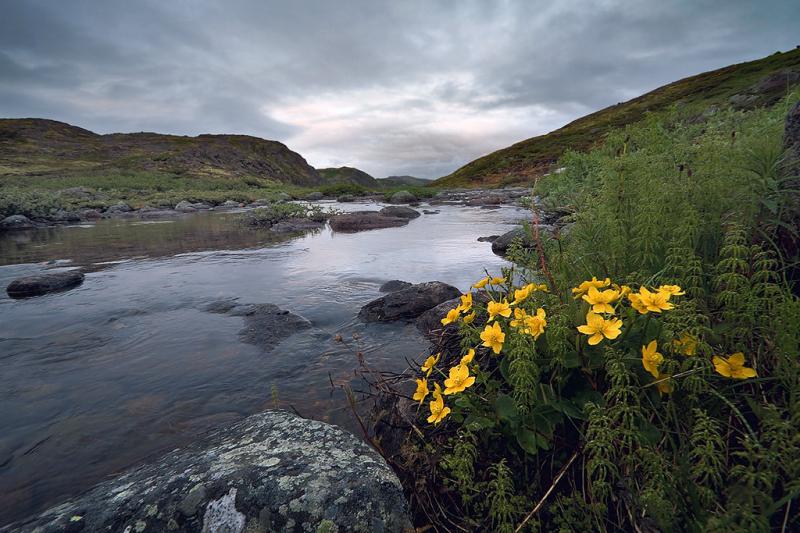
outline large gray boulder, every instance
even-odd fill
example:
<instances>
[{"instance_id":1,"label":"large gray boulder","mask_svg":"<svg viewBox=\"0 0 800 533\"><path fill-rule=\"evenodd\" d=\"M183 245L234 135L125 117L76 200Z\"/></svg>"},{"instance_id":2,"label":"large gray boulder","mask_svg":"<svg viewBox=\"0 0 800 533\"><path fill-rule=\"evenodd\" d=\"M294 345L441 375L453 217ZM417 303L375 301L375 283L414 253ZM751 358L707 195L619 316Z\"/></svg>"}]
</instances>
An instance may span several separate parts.
<instances>
[{"instance_id":1,"label":"large gray boulder","mask_svg":"<svg viewBox=\"0 0 800 533\"><path fill-rule=\"evenodd\" d=\"M407 191L403 190L395 193L390 197L389 202L395 204L406 204L413 203L418 201L417 197L413 194Z\"/></svg>"},{"instance_id":2,"label":"large gray boulder","mask_svg":"<svg viewBox=\"0 0 800 533\"><path fill-rule=\"evenodd\" d=\"M511 244L516 241L520 242L522 246L529 248L533 246L533 241L529 231L524 227L518 227L500 236L492 241L492 251L496 254L502 256L506 255Z\"/></svg>"},{"instance_id":3,"label":"large gray boulder","mask_svg":"<svg viewBox=\"0 0 800 533\"><path fill-rule=\"evenodd\" d=\"M47 293L66 290L74 287L80 284L84 279L84 274L75 270L68 271L49 273L19 278L11 282L7 287L7 292L10 297L15 298L20 298L43 295Z\"/></svg>"},{"instance_id":4,"label":"large gray boulder","mask_svg":"<svg viewBox=\"0 0 800 533\"><path fill-rule=\"evenodd\" d=\"M380 213L386 216L404 218L410 219L414 219L422 215L419 212L409 207L401 206L388 206L381 209Z\"/></svg>"},{"instance_id":5,"label":"large gray boulder","mask_svg":"<svg viewBox=\"0 0 800 533\"><path fill-rule=\"evenodd\" d=\"M323 199L324 197L323 193L318 191L314 191L309 193L305 196L305 200L312 201L318 201Z\"/></svg>"},{"instance_id":6,"label":"large gray boulder","mask_svg":"<svg viewBox=\"0 0 800 533\"><path fill-rule=\"evenodd\" d=\"M34 223L24 215L17 214L6 217L0 222L0 230L6 230L29 229L35 227Z\"/></svg>"},{"instance_id":7,"label":"large gray boulder","mask_svg":"<svg viewBox=\"0 0 800 533\"><path fill-rule=\"evenodd\" d=\"M334 216L329 219L331 229L340 232L356 232L360 231L408 225L409 219L384 215L377 211L358 211Z\"/></svg>"},{"instance_id":8,"label":"large gray boulder","mask_svg":"<svg viewBox=\"0 0 800 533\"><path fill-rule=\"evenodd\" d=\"M324 423L305 419L284 411L266 411L216 431L189 447L172 451L154 462L131 470L117 478L103 483L81 496L54 507L36 516L0 529L4 532L35 532L108 531L133 533L150 531L250 533L274 531L333 532L399 532L411 527L401 486L396 476L380 456L365 443L341 429Z\"/></svg>"},{"instance_id":9,"label":"large gray boulder","mask_svg":"<svg viewBox=\"0 0 800 533\"><path fill-rule=\"evenodd\" d=\"M126 203L121 201L117 203L110 206L106 208L105 213L111 215L130 212L133 209Z\"/></svg>"},{"instance_id":10,"label":"large gray boulder","mask_svg":"<svg viewBox=\"0 0 800 533\"><path fill-rule=\"evenodd\" d=\"M414 285L392 292L369 303L362 307L358 315L360 319L366 322L386 322L404 319L414 319L426 311L444 302L460 296L460 292L456 287L436 281Z\"/></svg>"},{"instance_id":11,"label":"large gray boulder","mask_svg":"<svg viewBox=\"0 0 800 533\"><path fill-rule=\"evenodd\" d=\"M296 332L312 327L311 322L300 316L284 310L273 304L240 304L233 300L221 300L207 305L205 310L212 313L241 317L244 321L244 328L238 333L241 341L261 348L266 352L270 351L281 342Z\"/></svg>"},{"instance_id":12,"label":"large gray boulder","mask_svg":"<svg viewBox=\"0 0 800 533\"><path fill-rule=\"evenodd\" d=\"M185 200L183 200L176 205L174 209L179 212L188 213L194 212L197 210L193 204Z\"/></svg>"}]
</instances>

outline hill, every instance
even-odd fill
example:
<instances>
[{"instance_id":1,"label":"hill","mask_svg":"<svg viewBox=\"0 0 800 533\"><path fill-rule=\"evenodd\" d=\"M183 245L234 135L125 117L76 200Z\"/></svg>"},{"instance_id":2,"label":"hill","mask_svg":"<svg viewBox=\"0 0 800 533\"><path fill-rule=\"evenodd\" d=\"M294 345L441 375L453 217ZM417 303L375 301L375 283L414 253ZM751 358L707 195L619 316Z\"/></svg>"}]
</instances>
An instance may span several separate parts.
<instances>
[{"instance_id":1,"label":"hill","mask_svg":"<svg viewBox=\"0 0 800 533\"><path fill-rule=\"evenodd\" d=\"M116 176L135 176L141 181L146 177L149 182L169 188L169 180L176 178L195 180L201 185L216 183L257 187L267 187L277 185L313 186L322 183L322 178L302 157L279 142L243 135L201 135L194 137L149 133L120 133L101 135L61 122L45 119L27 118L23 119L0 119L0 184L7 186L39 186L50 189L73 185L77 177L88 183Z\"/></svg>"},{"instance_id":2,"label":"hill","mask_svg":"<svg viewBox=\"0 0 800 533\"><path fill-rule=\"evenodd\" d=\"M399 187L403 186L422 187L430 184L431 180L424 179L405 175L403 176L391 176L384 178L379 178L377 182L386 187Z\"/></svg>"},{"instance_id":3,"label":"hill","mask_svg":"<svg viewBox=\"0 0 800 533\"><path fill-rule=\"evenodd\" d=\"M379 183L375 178L363 171L352 167L343 166L338 168L330 168L316 169L326 184L353 184L372 189L379 187Z\"/></svg>"},{"instance_id":4,"label":"hill","mask_svg":"<svg viewBox=\"0 0 800 533\"><path fill-rule=\"evenodd\" d=\"M751 108L773 104L787 94L789 87L800 82L800 48L783 53L779 52L762 59L733 65L680 80L661 87L629 101L611 106L576 120L553 132L525 140L477 159L432 183L441 187L476 187L528 181L533 177L548 172L550 168L567 149L586 150L599 142L608 131L642 120L647 112L658 111L679 103L697 109L698 114L712 105Z\"/></svg>"}]
</instances>

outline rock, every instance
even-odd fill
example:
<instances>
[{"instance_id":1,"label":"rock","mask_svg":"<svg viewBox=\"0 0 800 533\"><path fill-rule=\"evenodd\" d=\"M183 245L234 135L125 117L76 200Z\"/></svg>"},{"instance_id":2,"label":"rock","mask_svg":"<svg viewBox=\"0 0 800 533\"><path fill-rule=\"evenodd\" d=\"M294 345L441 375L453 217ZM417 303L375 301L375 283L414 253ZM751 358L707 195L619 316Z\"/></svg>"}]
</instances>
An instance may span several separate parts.
<instances>
[{"instance_id":1,"label":"rock","mask_svg":"<svg viewBox=\"0 0 800 533\"><path fill-rule=\"evenodd\" d=\"M460 304L460 297L455 297L440 304L426 311L416 319L415 325L420 332L427 338L436 344L438 350L445 350L452 353L457 353L460 348L460 343L459 326L454 323L443 326L440 321L446 316L448 312L456 307ZM487 303L491 298L488 292L482 290L473 293L473 303ZM479 322L482 320L482 316L478 318Z\"/></svg>"},{"instance_id":2,"label":"rock","mask_svg":"<svg viewBox=\"0 0 800 533\"><path fill-rule=\"evenodd\" d=\"M305 197L305 200L312 201L318 201L323 199L324 197L323 193L318 191L308 193Z\"/></svg>"},{"instance_id":3,"label":"rock","mask_svg":"<svg viewBox=\"0 0 800 533\"><path fill-rule=\"evenodd\" d=\"M77 222L81 220L81 217L79 213L73 211L59 210L52 215L51 215L50 219L55 222Z\"/></svg>"},{"instance_id":4,"label":"rock","mask_svg":"<svg viewBox=\"0 0 800 533\"><path fill-rule=\"evenodd\" d=\"M482 195L476 198L466 201L467 205L472 206L497 206L507 201L506 197L496 194L492 194L488 195Z\"/></svg>"},{"instance_id":5,"label":"rock","mask_svg":"<svg viewBox=\"0 0 800 533\"><path fill-rule=\"evenodd\" d=\"M170 452L154 462L131 469L117 478L101 483L87 493L25 520L9 525L9 531L28 533L35 531L111 531L132 533L138 531L215 532L235 533L277 531L321 531L400 532L412 527L402 489L396 476L382 458L364 442L342 429L283 411L266 411L215 431L190 446Z\"/></svg>"},{"instance_id":6,"label":"rock","mask_svg":"<svg viewBox=\"0 0 800 533\"><path fill-rule=\"evenodd\" d=\"M102 214L98 210L94 209L85 209L80 212L81 219L86 220L96 220L102 218Z\"/></svg>"},{"instance_id":7,"label":"rock","mask_svg":"<svg viewBox=\"0 0 800 533\"><path fill-rule=\"evenodd\" d=\"M413 319L430 309L461 294L457 288L441 282L435 281L414 285L388 294L369 303L362 307L358 315L360 319L366 322L385 322L403 319Z\"/></svg>"},{"instance_id":8,"label":"rock","mask_svg":"<svg viewBox=\"0 0 800 533\"><path fill-rule=\"evenodd\" d=\"M499 236L497 235L489 235L491 236L480 237L476 240L479 242L492 242L499 238Z\"/></svg>"},{"instance_id":9,"label":"rock","mask_svg":"<svg viewBox=\"0 0 800 533\"><path fill-rule=\"evenodd\" d=\"M209 312L244 318L244 328L238 333L242 342L255 345L267 351L271 350L282 341L296 332L312 327L311 322L304 318L284 310L273 304L238 304L228 299L208 305L205 310Z\"/></svg>"},{"instance_id":10,"label":"rock","mask_svg":"<svg viewBox=\"0 0 800 533\"><path fill-rule=\"evenodd\" d=\"M411 283L399 280L392 280L383 284L379 289L380 292L386 293L393 292L413 286Z\"/></svg>"},{"instance_id":11,"label":"rock","mask_svg":"<svg viewBox=\"0 0 800 533\"><path fill-rule=\"evenodd\" d=\"M180 212L170 209L154 209L150 210L139 210L137 214L142 219L149 219L166 218L180 216L182 212Z\"/></svg>"},{"instance_id":12,"label":"rock","mask_svg":"<svg viewBox=\"0 0 800 533\"><path fill-rule=\"evenodd\" d=\"M209 210L213 207L208 204L202 202L198 202L196 203L191 204L191 208L192 207L197 210Z\"/></svg>"},{"instance_id":13,"label":"rock","mask_svg":"<svg viewBox=\"0 0 800 533\"><path fill-rule=\"evenodd\" d=\"M0 221L0 229L5 230L17 230L34 228L35 224L29 219L26 216L17 214L9 216Z\"/></svg>"},{"instance_id":14,"label":"rock","mask_svg":"<svg viewBox=\"0 0 800 533\"><path fill-rule=\"evenodd\" d=\"M409 207L399 206L389 206L381 209L380 213L386 216L397 217L402 218L413 219L421 216L419 212Z\"/></svg>"},{"instance_id":15,"label":"rock","mask_svg":"<svg viewBox=\"0 0 800 533\"><path fill-rule=\"evenodd\" d=\"M227 200L219 206L219 207L227 209L237 208L241 206L238 202L230 200Z\"/></svg>"},{"instance_id":16,"label":"rock","mask_svg":"<svg viewBox=\"0 0 800 533\"><path fill-rule=\"evenodd\" d=\"M185 200L180 202L176 205L174 209L179 212L185 212L183 213L191 212L195 212L196 210L192 203Z\"/></svg>"},{"instance_id":17,"label":"rock","mask_svg":"<svg viewBox=\"0 0 800 533\"><path fill-rule=\"evenodd\" d=\"M320 229L324 227L324 223L306 218L291 218L278 222L270 227L270 231L278 233L284 233L299 232L311 230Z\"/></svg>"},{"instance_id":18,"label":"rock","mask_svg":"<svg viewBox=\"0 0 800 533\"><path fill-rule=\"evenodd\" d=\"M423 210L423 213L427 215L431 215L438 214L441 212L438 210Z\"/></svg>"},{"instance_id":19,"label":"rock","mask_svg":"<svg viewBox=\"0 0 800 533\"><path fill-rule=\"evenodd\" d=\"M271 203L269 200L265 199L257 199L256 201L252 202L247 206L250 207L261 207L269 205Z\"/></svg>"},{"instance_id":20,"label":"rock","mask_svg":"<svg viewBox=\"0 0 800 533\"><path fill-rule=\"evenodd\" d=\"M347 203L355 201L355 199L352 195L346 194L338 196L337 198L337 202L343 203Z\"/></svg>"},{"instance_id":21,"label":"rock","mask_svg":"<svg viewBox=\"0 0 800 533\"><path fill-rule=\"evenodd\" d=\"M287 193L283 192L277 192L279 193L275 194L273 198L274 198L273 203L279 203L291 201L293 199L292 196Z\"/></svg>"},{"instance_id":22,"label":"rock","mask_svg":"<svg viewBox=\"0 0 800 533\"><path fill-rule=\"evenodd\" d=\"M75 270L70 271L49 273L19 278L13 281L8 285L7 290L8 295L13 298L21 298L42 295L47 293L65 290L72 288L83 282L84 278L84 274Z\"/></svg>"},{"instance_id":23,"label":"rock","mask_svg":"<svg viewBox=\"0 0 800 533\"><path fill-rule=\"evenodd\" d=\"M415 202L418 200L416 196L406 190L395 192L389 199L389 203L398 204L406 204Z\"/></svg>"},{"instance_id":24,"label":"rock","mask_svg":"<svg viewBox=\"0 0 800 533\"><path fill-rule=\"evenodd\" d=\"M330 225L332 230L340 232L355 232L376 229L402 226L408 224L409 220L408 218L391 217L383 215L377 211L358 211L356 212L336 215L330 218Z\"/></svg>"},{"instance_id":25,"label":"rock","mask_svg":"<svg viewBox=\"0 0 800 533\"><path fill-rule=\"evenodd\" d=\"M112 205L106 208L105 213L110 215L122 213L127 213L132 210L130 206L126 203L122 202L117 203Z\"/></svg>"},{"instance_id":26,"label":"rock","mask_svg":"<svg viewBox=\"0 0 800 533\"><path fill-rule=\"evenodd\" d=\"M493 253L502 256L506 255L510 246L515 239L519 239L523 247L528 248L533 247L534 243L528 230L523 227L518 227L498 237L492 241L492 249Z\"/></svg>"}]
</instances>

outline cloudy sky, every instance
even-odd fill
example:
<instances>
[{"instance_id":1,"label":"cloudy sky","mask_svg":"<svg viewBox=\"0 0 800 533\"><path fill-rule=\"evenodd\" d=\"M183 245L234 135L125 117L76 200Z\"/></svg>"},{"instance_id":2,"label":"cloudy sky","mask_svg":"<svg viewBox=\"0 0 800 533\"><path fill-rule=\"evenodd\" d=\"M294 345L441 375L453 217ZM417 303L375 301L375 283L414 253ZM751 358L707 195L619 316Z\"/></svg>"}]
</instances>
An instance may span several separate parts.
<instances>
[{"instance_id":1,"label":"cloudy sky","mask_svg":"<svg viewBox=\"0 0 800 533\"><path fill-rule=\"evenodd\" d=\"M485 153L551 130L589 112L628 99L681 77L793 48L800 43L800 0L576 1L411 1L123 0L0 0L0 117L44 117L65 121L100 133L146 131L193 135L201 133L244 133L282 141L317 167L354 165L378 177L402 174L436 178Z\"/></svg>"}]
</instances>

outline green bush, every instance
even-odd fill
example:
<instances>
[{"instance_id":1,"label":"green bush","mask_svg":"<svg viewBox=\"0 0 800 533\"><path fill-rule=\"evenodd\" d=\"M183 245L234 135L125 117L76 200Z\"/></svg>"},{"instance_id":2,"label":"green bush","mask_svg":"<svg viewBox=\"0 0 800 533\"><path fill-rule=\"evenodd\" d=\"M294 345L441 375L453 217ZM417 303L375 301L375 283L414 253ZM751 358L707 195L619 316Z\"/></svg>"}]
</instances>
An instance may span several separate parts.
<instances>
[{"instance_id":1,"label":"green bush","mask_svg":"<svg viewBox=\"0 0 800 533\"><path fill-rule=\"evenodd\" d=\"M538 237L533 251L514 246L510 255L516 265L495 279L484 278L443 321L459 324L461 351L430 356L417 375L418 431L409 432L397 463L416 508L445 528L510 531L639 530L688 531L759 531L800 529L800 431L800 300L783 273L797 258L775 238L795 216L781 149L784 113L796 94L783 106L746 113L723 111L705 123L687 123L678 111L657 115L609 136L601 149L564 156L565 172L546 177L536 189L546 202L576 209L570 230Z\"/></svg>"},{"instance_id":2,"label":"green bush","mask_svg":"<svg viewBox=\"0 0 800 533\"><path fill-rule=\"evenodd\" d=\"M340 183L338 184L328 185L319 189L322 195L334 197L344 195L362 196L370 192L362 186L351 183Z\"/></svg>"}]
</instances>

